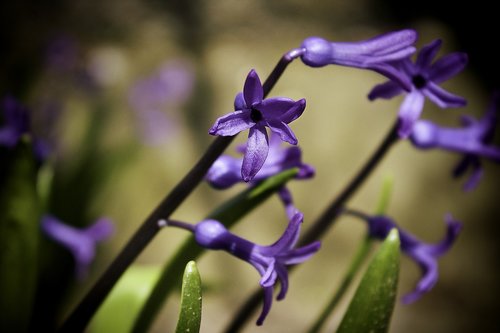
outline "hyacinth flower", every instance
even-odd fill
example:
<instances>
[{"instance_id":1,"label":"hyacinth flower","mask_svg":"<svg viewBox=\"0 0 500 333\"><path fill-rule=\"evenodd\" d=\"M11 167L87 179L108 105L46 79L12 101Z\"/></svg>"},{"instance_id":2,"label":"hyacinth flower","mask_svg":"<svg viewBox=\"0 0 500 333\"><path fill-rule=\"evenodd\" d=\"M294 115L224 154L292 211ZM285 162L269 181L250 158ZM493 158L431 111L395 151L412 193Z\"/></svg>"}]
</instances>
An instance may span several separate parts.
<instances>
[{"instance_id":1,"label":"hyacinth flower","mask_svg":"<svg viewBox=\"0 0 500 333\"><path fill-rule=\"evenodd\" d=\"M403 230L390 218L386 216L369 216L359 212L345 210L346 213L362 218L368 223L368 230L370 237L382 240L388 235L392 228L396 228L399 233L401 245L400 245L402 252L413 260L420 268L422 272L422 276L413 291L403 296L402 303L409 304L415 302L432 289L438 279L438 264L437 259L446 253L451 248L462 228L462 224L452 218L451 214L445 215L445 221L447 229L445 237L440 242L433 244L425 243L409 233Z\"/></svg>"},{"instance_id":2,"label":"hyacinth flower","mask_svg":"<svg viewBox=\"0 0 500 333\"><path fill-rule=\"evenodd\" d=\"M469 116L463 116L461 120L463 128L451 128L441 127L429 121L424 120L418 121L415 125L411 135L410 140L414 146L420 149L426 149L437 148L457 152L465 154L454 171L454 176L457 177L463 174L470 166L473 170L472 174L464 186L464 190L468 191L474 189L478 184L483 173L480 158L486 158L494 161L500 163L500 148L492 146L497 122L500 99L500 94L496 94L491 105L488 110L482 118L478 120Z\"/></svg>"},{"instance_id":3,"label":"hyacinth flower","mask_svg":"<svg viewBox=\"0 0 500 333\"><path fill-rule=\"evenodd\" d=\"M78 279L82 280L87 276L89 267L95 257L96 247L97 243L108 239L114 231L114 227L111 221L106 218L100 218L95 223L84 229L80 229L67 225L53 216L49 215L43 215L41 222L41 226L43 231L48 237L67 248L73 254L75 265L75 272Z\"/></svg>"},{"instance_id":4,"label":"hyacinth flower","mask_svg":"<svg viewBox=\"0 0 500 333\"><path fill-rule=\"evenodd\" d=\"M8 148L12 148L16 146L22 136L26 134L31 134L29 110L21 104L14 98L10 96L8 96L3 99L1 107L3 111L3 124L0 128L0 145ZM45 142L39 139L33 139L33 148L35 156L39 161L43 161L49 153L49 150Z\"/></svg>"},{"instance_id":5,"label":"hyacinth flower","mask_svg":"<svg viewBox=\"0 0 500 333\"><path fill-rule=\"evenodd\" d=\"M293 168L298 168L298 172L295 179L308 179L313 177L315 172L313 167L302 162L302 153L300 148L295 146L283 148L281 139L276 135L272 133L269 143L269 152L268 157L262 167L249 184L252 185L281 172ZM221 155L214 163L207 173L205 178L208 183L215 188L220 189L226 189L238 183L242 182L241 173L243 158L238 158L227 155ZM291 194L286 187L282 187L277 193L284 204L287 215L290 219L295 213L295 208ZM242 147L237 151L244 154L246 149Z\"/></svg>"},{"instance_id":6,"label":"hyacinth flower","mask_svg":"<svg viewBox=\"0 0 500 333\"><path fill-rule=\"evenodd\" d=\"M352 67L372 70L381 74L398 83L406 90L411 90L411 83L407 76L396 69L392 64L392 62L405 59L412 55L416 50L413 45L417 38L417 33L413 30L408 29L379 35L371 39L355 42L331 42L319 37L309 37L302 42L303 53L301 57L302 61L307 65L313 67L320 67L332 64Z\"/></svg>"},{"instance_id":7,"label":"hyacinth flower","mask_svg":"<svg viewBox=\"0 0 500 333\"><path fill-rule=\"evenodd\" d=\"M406 139L410 134L414 124L421 114L423 109L425 97L426 97L441 108L446 108L461 107L466 105L466 100L445 90L438 85L451 78L463 70L469 60L465 53L457 52L446 55L433 63L433 61L437 54L442 44L441 40L436 40L423 47L418 54L415 64L408 58L394 63L395 68L399 71L401 76L405 76L411 83L411 90L405 97L400 107L398 117L400 122L399 129L399 136ZM379 98L390 99L404 92L398 80L392 80L375 86L368 95L369 100L373 100Z\"/></svg>"},{"instance_id":8,"label":"hyacinth flower","mask_svg":"<svg viewBox=\"0 0 500 333\"><path fill-rule=\"evenodd\" d=\"M129 104L135 112L144 139L147 144L154 145L160 144L172 137L172 133L175 132L176 128L172 115L167 114L166 110L175 110L187 100L192 92L194 84L194 74L191 67L188 63L177 61L170 61L161 66L159 70L152 75L136 82L129 90Z\"/></svg>"},{"instance_id":9,"label":"hyacinth flower","mask_svg":"<svg viewBox=\"0 0 500 333\"><path fill-rule=\"evenodd\" d=\"M217 119L215 123L209 131L209 134L220 136L233 136L244 130L249 129L249 134L241 169L241 175L244 181L248 182L253 179L258 172L262 167L268 155L269 147L269 141L266 127L280 136L281 140L296 146L298 141L288 124L298 118L303 113L306 103L304 99L293 101L292 99L281 97L263 99L263 88L260 79L255 70L251 70L247 77L244 85L243 92L238 94L235 99L235 112L228 114Z\"/></svg>"},{"instance_id":10,"label":"hyacinth flower","mask_svg":"<svg viewBox=\"0 0 500 333\"><path fill-rule=\"evenodd\" d=\"M188 224L183 222L161 220L157 222L160 227L169 226L178 227L193 232L196 242L204 248L214 250L223 250L255 267L261 276L260 283L264 291L264 302L262 311L257 321L257 325L262 325L271 308L274 286L279 279L281 287L276 300L281 300L285 298L289 286L287 266L301 263L307 260L320 249L321 243L317 241L299 248L294 248L298 240L303 219L303 214L296 210L283 234L274 244L267 246L258 245L231 233L218 221L209 219L202 221L195 225Z\"/></svg>"}]
</instances>

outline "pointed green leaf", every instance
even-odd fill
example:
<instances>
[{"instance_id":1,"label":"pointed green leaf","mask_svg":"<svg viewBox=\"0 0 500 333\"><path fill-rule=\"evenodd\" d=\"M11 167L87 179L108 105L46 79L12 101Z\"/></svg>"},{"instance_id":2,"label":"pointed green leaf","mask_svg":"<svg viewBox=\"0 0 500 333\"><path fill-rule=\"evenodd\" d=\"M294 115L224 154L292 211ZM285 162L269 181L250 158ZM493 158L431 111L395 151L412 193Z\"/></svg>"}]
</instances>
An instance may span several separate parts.
<instances>
[{"instance_id":1,"label":"pointed green leaf","mask_svg":"<svg viewBox=\"0 0 500 333\"><path fill-rule=\"evenodd\" d=\"M181 297L181 307L176 329L176 333L195 333L199 332L201 320L202 302L202 296L201 279L195 261L190 261L186 266L183 277Z\"/></svg>"},{"instance_id":2,"label":"pointed green leaf","mask_svg":"<svg viewBox=\"0 0 500 333\"><path fill-rule=\"evenodd\" d=\"M400 242L397 230L393 229L386 238L372 260L364 275L340 325L337 333L355 333L364 332L383 333L388 331L391 316L393 311L398 283L399 271Z\"/></svg>"},{"instance_id":3,"label":"pointed green leaf","mask_svg":"<svg viewBox=\"0 0 500 333\"><path fill-rule=\"evenodd\" d=\"M2 173L0 181L0 332L22 332L27 331L33 305L36 284L37 268L37 251L39 236L39 222L40 218L39 205L36 189L36 167L31 144L28 138L23 138L14 149L6 153L6 158L1 164Z\"/></svg>"},{"instance_id":4,"label":"pointed green leaf","mask_svg":"<svg viewBox=\"0 0 500 333\"><path fill-rule=\"evenodd\" d=\"M139 333L146 332L169 294L173 290L179 285L182 273L182 268L185 262L195 259L203 253L204 249L197 244L193 236L190 236L177 251L176 255L166 264L160 277L143 309L142 309L134 328L133 332ZM233 225L241 218L267 199L297 174L298 169L294 168L283 172L267 179L255 186L247 189L238 195L230 199L210 214L207 218L218 220L228 228Z\"/></svg>"},{"instance_id":5,"label":"pointed green leaf","mask_svg":"<svg viewBox=\"0 0 500 333\"><path fill-rule=\"evenodd\" d=\"M130 267L120 279L106 299L90 323L90 331L94 333L123 332L130 332L142 306L143 306L161 272L161 267L152 267L135 265Z\"/></svg>"}]
</instances>

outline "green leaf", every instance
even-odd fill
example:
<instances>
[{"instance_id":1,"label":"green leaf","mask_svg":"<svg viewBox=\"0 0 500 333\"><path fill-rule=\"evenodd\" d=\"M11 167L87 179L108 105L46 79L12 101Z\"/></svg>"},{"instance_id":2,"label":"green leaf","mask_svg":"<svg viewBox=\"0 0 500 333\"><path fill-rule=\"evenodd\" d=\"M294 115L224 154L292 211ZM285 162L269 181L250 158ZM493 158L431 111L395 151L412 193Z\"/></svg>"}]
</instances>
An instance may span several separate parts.
<instances>
[{"instance_id":1,"label":"green leaf","mask_svg":"<svg viewBox=\"0 0 500 333\"><path fill-rule=\"evenodd\" d=\"M178 250L176 254L165 266L162 273L151 294L140 314L133 331L137 333L147 332L150 325L169 294L173 290L180 284L184 263L195 259L203 253L204 249L197 244L193 236L190 236ZM209 215L206 219L215 219L219 221L229 228L233 225L241 218L267 199L297 174L298 170L294 168L283 172L267 179L255 186L244 191L223 204Z\"/></svg>"},{"instance_id":2,"label":"green leaf","mask_svg":"<svg viewBox=\"0 0 500 333\"><path fill-rule=\"evenodd\" d=\"M202 304L202 296L201 279L195 261L190 261L186 266L183 277L181 297L181 307L176 329L176 333L195 333L199 332L201 320Z\"/></svg>"},{"instance_id":3,"label":"green leaf","mask_svg":"<svg viewBox=\"0 0 500 333\"><path fill-rule=\"evenodd\" d=\"M130 332L141 308L142 308L161 272L161 267L151 267L134 265L129 268L119 281L93 318L90 324L90 331L94 333L123 332Z\"/></svg>"},{"instance_id":4,"label":"green leaf","mask_svg":"<svg viewBox=\"0 0 500 333\"><path fill-rule=\"evenodd\" d=\"M390 320L394 307L399 275L399 269L400 243L397 230L393 229L386 238L372 260L360 283L343 319L338 329L337 333L354 333L365 332L382 333L388 331Z\"/></svg>"},{"instance_id":5,"label":"green leaf","mask_svg":"<svg viewBox=\"0 0 500 333\"><path fill-rule=\"evenodd\" d=\"M18 145L1 157L6 157L1 166L2 172L0 183L0 332L23 332L27 331L35 294L37 271L37 255L39 236L39 223L40 219L39 202L36 190L36 166L29 138L22 138Z\"/></svg>"}]
</instances>

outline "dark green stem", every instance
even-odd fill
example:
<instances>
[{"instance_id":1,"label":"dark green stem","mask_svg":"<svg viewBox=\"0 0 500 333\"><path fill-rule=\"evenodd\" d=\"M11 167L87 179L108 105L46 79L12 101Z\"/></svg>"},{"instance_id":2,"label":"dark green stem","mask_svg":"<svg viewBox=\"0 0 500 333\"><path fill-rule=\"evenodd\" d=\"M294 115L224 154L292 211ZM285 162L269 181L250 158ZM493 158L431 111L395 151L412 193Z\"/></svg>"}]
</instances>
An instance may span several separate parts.
<instances>
[{"instance_id":1,"label":"dark green stem","mask_svg":"<svg viewBox=\"0 0 500 333\"><path fill-rule=\"evenodd\" d=\"M397 120L388 132L383 140L378 147L358 172L341 192L315 221L310 228L304 235L299 243L299 247L321 238L325 233L333 224L342 211L343 207L346 203L355 193L373 171L393 145L398 141L398 131L399 123ZM254 292L247 300L240 309L226 330L227 333L239 331L255 310L261 301L261 289ZM292 272L296 266L291 266L288 272Z\"/></svg>"},{"instance_id":2,"label":"dark green stem","mask_svg":"<svg viewBox=\"0 0 500 333\"><path fill-rule=\"evenodd\" d=\"M182 180L173 189L147 218L107 269L61 326L59 332L77 333L83 331L92 317L123 273L162 228L158 224L158 220L168 220L170 216L180 205L202 180L208 170L215 160L220 156L233 140L234 137L223 137L219 136L213 142L201 158ZM292 50L282 57L272 72L263 84L264 96L267 96L289 63L302 54L300 50Z\"/></svg>"}]
</instances>

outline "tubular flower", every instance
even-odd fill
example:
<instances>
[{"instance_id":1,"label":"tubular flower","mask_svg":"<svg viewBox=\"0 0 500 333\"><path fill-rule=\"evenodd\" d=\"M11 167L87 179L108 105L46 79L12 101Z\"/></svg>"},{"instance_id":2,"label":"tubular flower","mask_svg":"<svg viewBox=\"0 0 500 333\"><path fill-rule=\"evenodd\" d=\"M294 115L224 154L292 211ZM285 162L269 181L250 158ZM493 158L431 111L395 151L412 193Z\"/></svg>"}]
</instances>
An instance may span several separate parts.
<instances>
[{"instance_id":1,"label":"tubular flower","mask_svg":"<svg viewBox=\"0 0 500 333\"><path fill-rule=\"evenodd\" d=\"M81 280L87 276L89 266L95 257L95 253L96 243L104 240L110 237L114 230L114 226L110 220L106 218L100 218L92 225L84 229L78 229L65 224L54 217L50 215L43 215L41 222L42 229L47 236L70 250L74 258L75 264L75 270L77 277Z\"/></svg>"},{"instance_id":2,"label":"tubular flower","mask_svg":"<svg viewBox=\"0 0 500 333\"><path fill-rule=\"evenodd\" d=\"M306 65L313 67L320 67L333 64L373 70L397 82L406 90L410 90L411 86L410 80L404 74L400 72L390 63L407 58L415 52L414 44L417 38L417 33L413 30L408 29L380 35L368 40L356 42L330 42L324 39L317 37L310 37L304 40L301 46L305 51L301 58Z\"/></svg>"},{"instance_id":3,"label":"tubular flower","mask_svg":"<svg viewBox=\"0 0 500 333\"><path fill-rule=\"evenodd\" d=\"M436 244L430 244L422 242L412 235L404 231L391 219L385 216L365 216L364 218L368 223L369 233L371 237L379 239L384 239L388 234L392 228L397 228L400 236L401 246L402 251L419 265L422 272L422 276L413 291L403 296L402 301L407 304L411 303L417 300L424 294L432 289L438 279L438 267L437 258L445 254L451 247L459 233L462 227L461 223L454 220L450 214L445 216L445 221L447 228L446 234L443 240Z\"/></svg>"},{"instance_id":4,"label":"tubular flower","mask_svg":"<svg viewBox=\"0 0 500 333\"><path fill-rule=\"evenodd\" d=\"M481 157L490 159L496 162L500 162L500 148L492 146L492 143L498 119L498 108L500 101L500 94L496 94L492 104L484 116L478 120L472 117L467 116L463 116L461 120L463 128L449 128L441 127L429 121L418 121L415 125L411 135L410 140L414 146L420 149L425 149L438 148L455 152L464 153L463 157L453 172L455 177L462 175L470 166L473 170L472 174L464 186L464 190L468 191L476 187L480 180L483 172L480 159Z\"/></svg>"},{"instance_id":5,"label":"tubular flower","mask_svg":"<svg viewBox=\"0 0 500 333\"><path fill-rule=\"evenodd\" d=\"M442 44L441 40L435 40L423 47L419 53L414 64L409 58L394 63L394 67L399 71L401 76L405 76L411 83L411 90L406 96L400 107L399 114L400 125L399 134L401 138L406 138L410 134L415 122L420 116L423 109L425 96L441 108L460 107L466 105L466 100L445 90L438 85L451 78L463 70L468 61L468 56L464 53L458 52L447 55L432 63ZM394 80L375 86L367 97L371 100L379 98L389 99L404 92L398 80Z\"/></svg>"},{"instance_id":6,"label":"tubular flower","mask_svg":"<svg viewBox=\"0 0 500 333\"><path fill-rule=\"evenodd\" d=\"M286 266L301 263L307 260L320 249L320 242L314 242L301 248L294 248L297 242L300 231L300 226L303 220L303 214L296 212L282 236L273 244L269 246L261 246L239 237L229 232L220 222L213 220L205 220L197 224L194 232L195 238L198 244L205 248L216 250L223 250L249 263L256 268L261 276L260 283L264 290L264 302L262 311L257 321L257 325L261 325L269 312L272 304L273 287L278 279L282 288L277 296L277 301L285 298L288 288L288 274Z\"/></svg>"},{"instance_id":7,"label":"tubular flower","mask_svg":"<svg viewBox=\"0 0 500 333\"><path fill-rule=\"evenodd\" d=\"M269 127L271 131L279 135L282 140L294 145L298 143L297 138L288 125L302 114L305 108L305 100L294 101L288 98L282 97L263 99L263 88L260 80L256 72L253 69L248 75L245 82L243 92L237 95L235 101L235 112L228 114L217 119L215 123L209 131L210 135L227 136L232 136L244 130L249 129L249 134L241 170L241 174L245 182L251 181L263 165L267 157L269 148L268 137L267 132L265 127Z\"/></svg>"}]
</instances>

